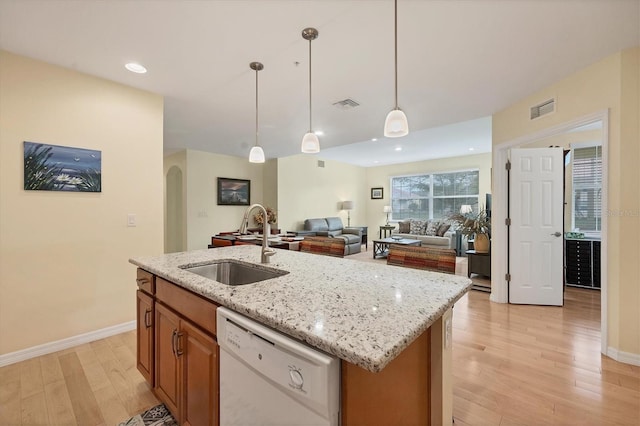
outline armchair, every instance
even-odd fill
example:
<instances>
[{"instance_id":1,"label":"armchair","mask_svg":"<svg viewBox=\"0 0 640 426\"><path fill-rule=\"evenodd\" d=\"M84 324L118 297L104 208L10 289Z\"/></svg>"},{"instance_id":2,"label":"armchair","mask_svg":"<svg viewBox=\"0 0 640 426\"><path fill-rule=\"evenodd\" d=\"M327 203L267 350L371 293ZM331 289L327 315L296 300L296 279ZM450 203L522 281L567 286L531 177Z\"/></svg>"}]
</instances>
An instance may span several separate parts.
<instances>
[{"instance_id":1,"label":"armchair","mask_svg":"<svg viewBox=\"0 0 640 426\"><path fill-rule=\"evenodd\" d=\"M332 238L342 238L345 242L345 249L344 254L347 255L361 252L362 237L361 232L361 228L356 228L344 227L342 220L338 217L329 217L327 218L320 218L306 219L304 223L304 231L298 233L298 235L311 236L322 236Z\"/></svg>"}]
</instances>

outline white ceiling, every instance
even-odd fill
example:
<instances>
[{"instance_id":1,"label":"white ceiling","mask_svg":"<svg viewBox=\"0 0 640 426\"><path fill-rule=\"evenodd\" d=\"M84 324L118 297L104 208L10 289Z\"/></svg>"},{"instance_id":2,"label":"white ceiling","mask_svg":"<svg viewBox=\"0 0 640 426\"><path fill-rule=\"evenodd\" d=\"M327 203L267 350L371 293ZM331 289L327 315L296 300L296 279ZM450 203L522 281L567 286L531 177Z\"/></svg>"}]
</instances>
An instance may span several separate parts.
<instances>
[{"instance_id":1,"label":"white ceiling","mask_svg":"<svg viewBox=\"0 0 640 426\"><path fill-rule=\"evenodd\" d=\"M407 138L382 139L383 122L394 101L393 70L393 0L238 0L234 1L0 0L0 45L3 49L164 95L165 99L164 142L166 152L187 148L246 157L255 137L255 72L248 67L251 60L265 63L260 75L260 141L268 158L299 154L301 138L308 129L308 42L301 38L301 29L312 26L319 30L319 37L313 43L313 130L323 130L321 155L367 166L402 161L466 154L471 146L481 153L490 150L490 115L541 88L622 49L640 44L640 0L399 0L398 11L399 104L408 116L412 133ZM139 62L150 70L145 76L131 73L122 66L129 61ZM331 105L347 97L362 105L346 112ZM402 153L388 152L388 146L404 145Z\"/></svg>"}]
</instances>

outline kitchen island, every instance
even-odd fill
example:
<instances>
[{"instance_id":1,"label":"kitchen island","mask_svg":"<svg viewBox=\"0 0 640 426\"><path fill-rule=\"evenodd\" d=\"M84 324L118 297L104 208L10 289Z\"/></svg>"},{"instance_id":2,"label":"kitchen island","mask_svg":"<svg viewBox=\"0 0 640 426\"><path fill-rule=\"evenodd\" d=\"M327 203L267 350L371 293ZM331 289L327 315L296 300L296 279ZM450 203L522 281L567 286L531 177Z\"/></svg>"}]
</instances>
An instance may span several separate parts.
<instances>
[{"instance_id":1,"label":"kitchen island","mask_svg":"<svg viewBox=\"0 0 640 426\"><path fill-rule=\"evenodd\" d=\"M222 259L230 259L259 264L260 246L236 246L221 249L204 250L149 257L137 257L129 261L148 273L165 287L169 284L186 290L218 305L223 306L335 356L342 360L343 398L342 423L346 425L373 418L385 421L374 409L384 400L388 404L381 409L392 413L399 409L394 401L428 407L413 407L417 411L426 411L432 425L450 422L450 311L454 303L468 291L472 282L464 277L288 251L279 251L266 266L289 272L282 276L248 285L230 286L202 277L184 269ZM411 390L400 388L417 374L410 364L405 365L404 358L415 358L415 362L421 363L428 374L412 385L420 387L428 401L419 402ZM149 323L146 309L142 317L139 309L139 322ZM358 411L369 411L372 417L358 417ZM164 308L162 299L157 305ZM346 388L349 382L353 383L352 388ZM408 377L394 377L403 373ZM156 332L161 324L156 324Z\"/></svg>"}]
</instances>

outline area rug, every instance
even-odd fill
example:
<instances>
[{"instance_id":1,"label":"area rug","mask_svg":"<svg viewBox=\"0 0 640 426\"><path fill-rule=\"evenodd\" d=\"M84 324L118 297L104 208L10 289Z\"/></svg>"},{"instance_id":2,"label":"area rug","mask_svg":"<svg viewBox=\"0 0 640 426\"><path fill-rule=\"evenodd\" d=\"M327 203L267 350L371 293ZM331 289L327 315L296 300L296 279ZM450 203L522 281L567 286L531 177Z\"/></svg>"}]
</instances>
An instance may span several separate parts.
<instances>
[{"instance_id":1,"label":"area rug","mask_svg":"<svg viewBox=\"0 0 640 426\"><path fill-rule=\"evenodd\" d=\"M178 426L178 424L164 404L161 404L156 406L121 423L117 426Z\"/></svg>"}]
</instances>

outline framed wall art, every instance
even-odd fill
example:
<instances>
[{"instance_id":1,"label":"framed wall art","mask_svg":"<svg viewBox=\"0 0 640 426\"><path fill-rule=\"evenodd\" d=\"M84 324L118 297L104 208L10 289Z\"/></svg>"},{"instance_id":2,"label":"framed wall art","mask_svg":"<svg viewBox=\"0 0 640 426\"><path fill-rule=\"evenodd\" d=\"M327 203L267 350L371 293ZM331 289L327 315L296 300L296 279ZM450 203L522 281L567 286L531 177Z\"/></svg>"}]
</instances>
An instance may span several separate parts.
<instances>
[{"instance_id":1,"label":"framed wall art","mask_svg":"<svg viewBox=\"0 0 640 426\"><path fill-rule=\"evenodd\" d=\"M250 205L250 180L227 178L220 177L217 179L218 191L217 205Z\"/></svg>"},{"instance_id":2,"label":"framed wall art","mask_svg":"<svg viewBox=\"0 0 640 426\"><path fill-rule=\"evenodd\" d=\"M101 192L101 151L24 141L24 190L62 191L77 192Z\"/></svg>"},{"instance_id":3,"label":"framed wall art","mask_svg":"<svg viewBox=\"0 0 640 426\"><path fill-rule=\"evenodd\" d=\"M383 199L383 189L382 187L379 187L375 188L371 188L371 199Z\"/></svg>"}]
</instances>

